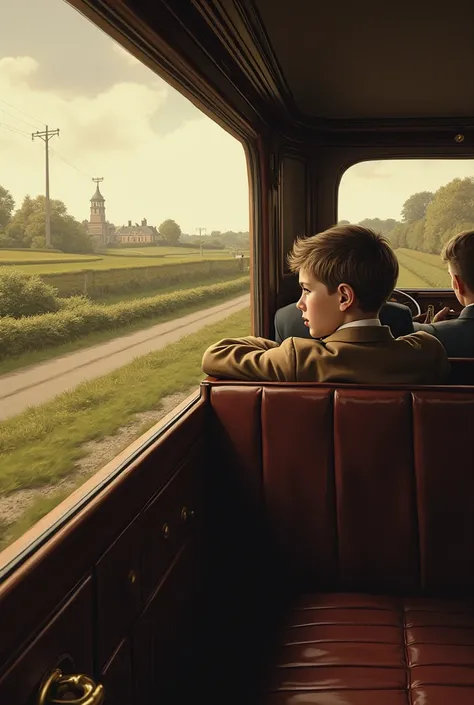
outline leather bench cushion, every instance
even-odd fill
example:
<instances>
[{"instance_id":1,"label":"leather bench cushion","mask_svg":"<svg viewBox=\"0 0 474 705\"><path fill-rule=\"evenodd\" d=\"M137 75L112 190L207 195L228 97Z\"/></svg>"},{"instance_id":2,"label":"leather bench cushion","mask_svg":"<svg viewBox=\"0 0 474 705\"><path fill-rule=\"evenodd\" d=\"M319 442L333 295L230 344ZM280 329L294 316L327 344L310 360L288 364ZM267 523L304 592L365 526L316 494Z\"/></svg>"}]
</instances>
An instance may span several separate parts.
<instances>
[{"instance_id":1,"label":"leather bench cushion","mask_svg":"<svg viewBox=\"0 0 474 705\"><path fill-rule=\"evenodd\" d=\"M263 701L267 705L451 705L474 705L474 601L414 598L404 599L373 595L339 594L304 595L293 605L283 622L273 667Z\"/></svg>"}]
</instances>

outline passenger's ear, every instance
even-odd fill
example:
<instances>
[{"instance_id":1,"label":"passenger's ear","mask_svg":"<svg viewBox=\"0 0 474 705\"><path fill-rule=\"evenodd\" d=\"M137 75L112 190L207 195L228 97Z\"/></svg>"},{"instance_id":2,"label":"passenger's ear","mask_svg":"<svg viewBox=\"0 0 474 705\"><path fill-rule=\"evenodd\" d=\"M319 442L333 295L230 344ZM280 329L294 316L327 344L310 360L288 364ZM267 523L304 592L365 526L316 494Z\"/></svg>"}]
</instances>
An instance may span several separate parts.
<instances>
[{"instance_id":1,"label":"passenger's ear","mask_svg":"<svg viewBox=\"0 0 474 705\"><path fill-rule=\"evenodd\" d=\"M339 305L341 312L348 310L354 303L356 299L355 294L353 289L350 285L346 284L340 284L338 287Z\"/></svg>"},{"instance_id":2,"label":"passenger's ear","mask_svg":"<svg viewBox=\"0 0 474 705\"><path fill-rule=\"evenodd\" d=\"M452 276L453 290L458 291L461 296L464 296L466 293L466 287L464 283L458 274L453 273Z\"/></svg>"}]
</instances>

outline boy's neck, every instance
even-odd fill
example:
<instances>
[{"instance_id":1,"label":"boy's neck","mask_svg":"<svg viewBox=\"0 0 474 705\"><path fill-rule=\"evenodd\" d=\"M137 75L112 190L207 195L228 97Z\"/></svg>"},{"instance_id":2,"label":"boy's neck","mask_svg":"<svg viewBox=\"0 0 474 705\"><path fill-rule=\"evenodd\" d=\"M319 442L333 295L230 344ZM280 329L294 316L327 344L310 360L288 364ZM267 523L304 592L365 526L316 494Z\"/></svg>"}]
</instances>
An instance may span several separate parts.
<instances>
[{"instance_id":1,"label":"boy's neck","mask_svg":"<svg viewBox=\"0 0 474 705\"><path fill-rule=\"evenodd\" d=\"M474 304L474 293L468 292L466 292L466 294L464 298L464 306L468 306L469 305Z\"/></svg>"},{"instance_id":2,"label":"boy's neck","mask_svg":"<svg viewBox=\"0 0 474 705\"><path fill-rule=\"evenodd\" d=\"M353 311L346 312L344 319L341 325L343 325L357 321L367 320L378 319L379 317L378 313L376 312L369 313L361 311L357 309Z\"/></svg>"}]
</instances>

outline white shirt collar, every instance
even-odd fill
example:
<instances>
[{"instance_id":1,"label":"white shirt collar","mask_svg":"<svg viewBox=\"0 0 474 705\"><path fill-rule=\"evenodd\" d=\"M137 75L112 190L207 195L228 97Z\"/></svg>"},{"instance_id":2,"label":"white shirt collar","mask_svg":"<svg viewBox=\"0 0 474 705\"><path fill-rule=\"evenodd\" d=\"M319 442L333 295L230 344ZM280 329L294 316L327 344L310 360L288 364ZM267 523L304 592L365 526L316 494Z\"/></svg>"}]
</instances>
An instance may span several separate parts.
<instances>
[{"instance_id":1,"label":"white shirt collar","mask_svg":"<svg viewBox=\"0 0 474 705\"><path fill-rule=\"evenodd\" d=\"M472 303L471 303L465 306L465 308L467 308L471 306L474 306L474 302Z\"/></svg>"},{"instance_id":2,"label":"white shirt collar","mask_svg":"<svg viewBox=\"0 0 474 705\"><path fill-rule=\"evenodd\" d=\"M353 321L342 325L336 330L341 330L345 328L354 327L362 327L375 326L379 327L382 325L379 319L377 318L375 319L365 319Z\"/></svg>"}]
</instances>

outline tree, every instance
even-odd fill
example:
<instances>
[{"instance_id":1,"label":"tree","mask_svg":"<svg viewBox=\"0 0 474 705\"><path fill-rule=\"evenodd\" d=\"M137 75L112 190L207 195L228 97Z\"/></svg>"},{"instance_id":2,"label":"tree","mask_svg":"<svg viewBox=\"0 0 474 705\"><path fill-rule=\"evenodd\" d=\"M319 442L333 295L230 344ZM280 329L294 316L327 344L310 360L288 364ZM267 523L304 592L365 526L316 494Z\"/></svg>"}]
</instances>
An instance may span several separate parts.
<instances>
[{"instance_id":1,"label":"tree","mask_svg":"<svg viewBox=\"0 0 474 705\"><path fill-rule=\"evenodd\" d=\"M424 229L425 222L424 218L414 222L407 225L406 244L409 249L417 250L421 251L423 249Z\"/></svg>"},{"instance_id":2,"label":"tree","mask_svg":"<svg viewBox=\"0 0 474 705\"><path fill-rule=\"evenodd\" d=\"M366 228L372 229L377 232L386 235L396 227L397 223L396 219L391 218L382 220L379 218L367 218L359 222L359 225Z\"/></svg>"},{"instance_id":3,"label":"tree","mask_svg":"<svg viewBox=\"0 0 474 705\"><path fill-rule=\"evenodd\" d=\"M181 235L181 228L175 221L171 219L167 219L159 226L158 230L160 234L166 242L172 245L177 244Z\"/></svg>"},{"instance_id":4,"label":"tree","mask_svg":"<svg viewBox=\"0 0 474 705\"><path fill-rule=\"evenodd\" d=\"M391 244L393 249L399 248L403 248L407 246L407 225L400 223L396 223L395 227L388 233L387 232L387 237Z\"/></svg>"},{"instance_id":5,"label":"tree","mask_svg":"<svg viewBox=\"0 0 474 705\"><path fill-rule=\"evenodd\" d=\"M14 199L9 191L0 185L0 231L7 226L11 219L12 213L14 209L15 205Z\"/></svg>"},{"instance_id":6,"label":"tree","mask_svg":"<svg viewBox=\"0 0 474 705\"><path fill-rule=\"evenodd\" d=\"M427 191L419 192L412 195L404 202L402 209L402 218L403 222L411 223L423 219L426 214L427 208L434 198L434 193Z\"/></svg>"},{"instance_id":7,"label":"tree","mask_svg":"<svg viewBox=\"0 0 474 705\"><path fill-rule=\"evenodd\" d=\"M7 237L16 242L18 247L45 247L45 196L39 196L33 199L29 196L26 196L21 207L16 211L7 228ZM51 200L51 240L53 248L68 252L92 252L92 243L84 225L75 220L67 211L65 204L58 200Z\"/></svg>"},{"instance_id":8,"label":"tree","mask_svg":"<svg viewBox=\"0 0 474 705\"><path fill-rule=\"evenodd\" d=\"M458 178L437 190L432 201L427 208L424 235L424 249L428 252L439 253L444 243L456 232L465 229L466 224L474 223L474 177L467 177L462 179Z\"/></svg>"}]
</instances>

